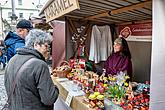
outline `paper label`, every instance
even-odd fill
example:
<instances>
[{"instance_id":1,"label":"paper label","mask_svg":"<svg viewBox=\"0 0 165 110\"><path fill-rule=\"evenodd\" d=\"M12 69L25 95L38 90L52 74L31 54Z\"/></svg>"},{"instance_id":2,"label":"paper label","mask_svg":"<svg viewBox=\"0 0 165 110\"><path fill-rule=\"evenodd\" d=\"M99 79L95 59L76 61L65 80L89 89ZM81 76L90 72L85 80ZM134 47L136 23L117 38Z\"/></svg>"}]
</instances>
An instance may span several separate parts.
<instances>
[{"instance_id":1,"label":"paper label","mask_svg":"<svg viewBox=\"0 0 165 110\"><path fill-rule=\"evenodd\" d=\"M69 107L73 98L73 95L69 92L66 99L65 103L66 103Z\"/></svg>"}]
</instances>

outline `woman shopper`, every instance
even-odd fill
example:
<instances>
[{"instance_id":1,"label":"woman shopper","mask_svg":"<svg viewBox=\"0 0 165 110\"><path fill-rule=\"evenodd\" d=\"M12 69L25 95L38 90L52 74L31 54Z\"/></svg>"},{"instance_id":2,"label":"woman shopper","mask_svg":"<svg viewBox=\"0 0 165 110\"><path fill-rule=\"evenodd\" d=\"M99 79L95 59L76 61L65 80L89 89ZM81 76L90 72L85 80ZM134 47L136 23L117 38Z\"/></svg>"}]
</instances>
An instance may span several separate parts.
<instances>
[{"instance_id":1,"label":"woman shopper","mask_svg":"<svg viewBox=\"0 0 165 110\"><path fill-rule=\"evenodd\" d=\"M9 109L12 110L53 110L53 105L57 99L58 97L59 92L58 88L54 85L52 80L50 76L49 70L44 58L47 52L48 52L49 44L52 40L50 36L46 33L40 30L34 29L30 31L25 40L25 46L26 47L17 49L17 53L14 57L13 56L9 62L5 71L5 86L9 100ZM13 87L13 84L15 84L15 87L13 92L12 95L10 95L12 91Z\"/></svg>"},{"instance_id":2,"label":"woman shopper","mask_svg":"<svg viewBox=\"0 0 165 110\"><path fill-rule=\"evenodd\" d=\"M121 71L127 73L127 75L129 75L132 80L132 66L131 55L127 42L124 38L120 37L118 38L114 41L114 45L113 48L114 48L113 52L108 58L105 63L105 66L104 67L106 70L107 75L115 75Z\"/></svg>"}]
</instances>

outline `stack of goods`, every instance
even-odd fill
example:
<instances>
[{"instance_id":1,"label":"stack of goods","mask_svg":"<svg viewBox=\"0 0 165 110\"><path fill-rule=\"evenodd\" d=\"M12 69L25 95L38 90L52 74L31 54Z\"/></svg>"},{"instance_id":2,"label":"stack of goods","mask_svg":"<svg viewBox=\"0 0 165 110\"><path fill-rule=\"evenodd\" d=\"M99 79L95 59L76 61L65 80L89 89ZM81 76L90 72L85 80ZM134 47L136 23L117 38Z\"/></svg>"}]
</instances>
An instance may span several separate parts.
<instances>
[{"instance_id":1,"label":"stack of goods","mask_svg":"<svg viewBox=\"0 0 165 110\"><path fill-rule=\"evenodd\" d=\"M97 109L102 110L104 109L104 93L105 87L103 86L105 86L103 82L99 80L102 79L95 73L91 71L87 71L85 72L81 69L72 69L72 71L66 76L71 80L73 80L74 84L75 84L79 87L78 88L84 91L86 98L84 99L85 103L89 105L89 107L94 108L97 110Z\"/></svg>"},{"instance_id":2,"label":"stack of goods","mask_svg":"<svg viewBox=\"0 0 165 110\"><path fill-rule=\"evenodd\" d=\"M60 67L56 67L53 71L53 76L63 78L61 77L66 77L68 73L70 73L72 69L71 68L68 64L69 63L65 61L64 63L63 61Z\"/></svg>"},{"instance_id":3,"label":"stack of goods","mask_svg":"<svg viewBox=\"0 0 165 110\"><path fill-rule=\"evenodd\" d=\"M127 83L127 79L129 79L130 78L123 73L121 71L120 73L114 76L109 76L108 79L107 89L105 91L105 95L104 93L105 98L109 100L117 105L121 107L125 110L149 110L149 87L150 87L148 82L145 84L133 82L131 83L132 82Z\"/></svg>"},{"instance_id":4,"label":"stack of goods","mask_svg":"<svg viewBox=\"0 0 165 110\"><path fill-rule=\"evenodd\" d=\"M91 71L86 71L80 66L74 66L74 68L72 68L67 64L63 64L63 65L53 70L54 76L63 77L67 77L70 81L71 79L76 86L77 84L78 89L84 91L86 97L84 99L84 103L85 103L96 110L104 110L106 105L104 101L105 99L113 103L117 106L125 110L148 110L149 108L149 96L150 86L148 82L144 83L129 82L129 76L122 72L120 72L116 75L109 75L107 78L104 73L100 76L95 73Z\"/></svg>"},{"instance_id":5,"label":"stack of goods","mask_svg":"<svg viewBox=\"0 0 165 110\"><path fill-rule=\"evenodd\" d=\"M85 64L86 60L82 58L80 59L70 59L69 62L70 67L74 69L79 68L85 69Z\"/></svg>"},{"instance_id":6,"label":"stack of goods","mask_svg":"<svg viewBox=\"0 0 165 110\"><path fill-rule=\"evenodd\" d=\"M126 97L125 100L123 100L120 104L121 107L125 110L129 109L138 110L149 110L149 97L150 99L149 94L150 94L149 90L150 92L150 87L148 83L142 83L144 84L140 83L138 84L131 89L135 89L132 91L134 91L132 97Z\"/></svg>"},{"instance_id":7,"label":"stack of goods","mask_svg":"<svg viewBox=\"0 0 165 110\"><path fill-rule=\"evenodd\" d=\"M94 92L94 93L89 95L88 100L89 98L89 107L94 108L97 110L97 109L102 110L104 109L104 95L103 95L98 92Z\"/></svg>"}]
</instances>

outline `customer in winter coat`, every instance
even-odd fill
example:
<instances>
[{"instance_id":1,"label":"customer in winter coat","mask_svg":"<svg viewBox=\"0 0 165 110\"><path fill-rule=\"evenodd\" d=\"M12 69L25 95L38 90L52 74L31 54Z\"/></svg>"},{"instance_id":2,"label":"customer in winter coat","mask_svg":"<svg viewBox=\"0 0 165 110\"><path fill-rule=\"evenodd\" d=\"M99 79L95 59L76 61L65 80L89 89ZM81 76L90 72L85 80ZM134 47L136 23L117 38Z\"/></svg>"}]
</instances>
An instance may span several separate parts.
<instances>
[{"instance_id":1,"label":"customer in winter coat","mask_svg":"<svg viewBox=\"0 0 165 110\"><path fill-rule=\"evenodd\" d=\"M4 41L5 43L6 48L6 52L7 60L9 61L11 58L12 57L16 54L16 49L24 46L25 44L25 40L24 40L30 29L31 30L33 28L32 23L31 25L30 21L24 19L20 21L19 21L17 25L16 26L16 32L12 32L10 31L7 35Z\"/></svg>"},{"instance_id":2,"label":"customer in winter coat","mask_svg":"<svg viewBox=\"0 0 165 110\"><path fill-rule=\"evenodd\" d=\"M107 75L108 74L115 75L121 71L127 73L130 77L131 79L132 77L132 66L131 55L127 42L124 38L121 37L117 38L114 42L114 51L108 58L105 63L105 67Z\"/></svg>"},{"instance_id":3,"label":"customer in winter coat","mask_svg":"<svg viewBox=\"0 0 165 110\"><path fill-rule=\"evenodd\" d=\"M52 80L50 76L49 70L44 57L48 51L50 40L51 42L51 36L50 36L46 33L40 30L32 29L29 33L25 40L26 40L25 47L17 49L17 53L14 57L13 56L9 62L5 71L5 86L10 102L10 110L53 110L53 105L57 99L58 97L59 92L58 88L54 85ZM14 93L9 97L11 90L12 92L13 85L15 78L17 78L16 82L16 86L14 90Z\"/></svg>"}]
</instances>

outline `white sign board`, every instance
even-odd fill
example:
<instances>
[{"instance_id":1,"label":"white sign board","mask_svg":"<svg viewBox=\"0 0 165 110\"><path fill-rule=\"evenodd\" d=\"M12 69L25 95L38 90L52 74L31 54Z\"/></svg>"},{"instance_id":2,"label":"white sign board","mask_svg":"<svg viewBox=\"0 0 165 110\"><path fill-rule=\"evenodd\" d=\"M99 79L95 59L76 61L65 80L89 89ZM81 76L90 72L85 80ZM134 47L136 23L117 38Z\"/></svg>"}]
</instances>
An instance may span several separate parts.
<instances>
[{"instance_id":1,"label":"white sign board","mask_svg":"<svg viewBox=\"0 0 165 110\"><path fill-rule=\"evenodd\" d=\"M62 16L63 15L77 9L80 9L79 5L78 0L53 0L53 1L44 11L44 13L46 17L46 21L48 22Z\"/></svg>"}]
</instances>

